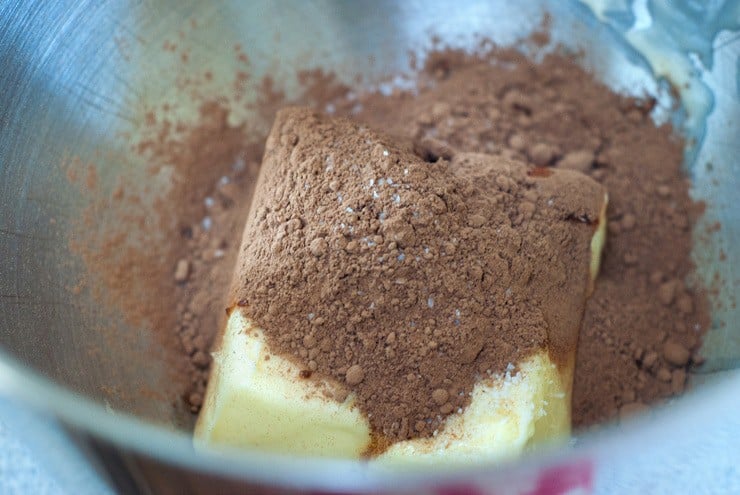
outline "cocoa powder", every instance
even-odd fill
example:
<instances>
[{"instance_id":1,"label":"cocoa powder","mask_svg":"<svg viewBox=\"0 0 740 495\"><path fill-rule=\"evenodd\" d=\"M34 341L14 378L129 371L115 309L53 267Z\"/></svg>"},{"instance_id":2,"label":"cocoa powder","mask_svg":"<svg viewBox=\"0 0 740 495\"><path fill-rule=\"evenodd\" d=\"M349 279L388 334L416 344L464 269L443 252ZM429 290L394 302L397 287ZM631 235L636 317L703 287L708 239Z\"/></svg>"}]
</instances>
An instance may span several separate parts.
<instances>
[{"instance_id":1,"label":"cocoa powder","mask_svg":"<svg viewBox=\"0 0 740 495\"><path fill-rule=\"evenodd\" d=\"M589 426L681 393L692 365L700 363L699 345L709 322L706 299L700 288L692 284L691 229L701 208L689 199L687 180L681 168L681 142L668 126L656 127L649 115L653 103L615 95L568 56L552 55L537 64L513 51L496 50L486 55L472 57L453 52L431 53L426 67L418 75L418 93L395 92L389 95L348 90L319 70L304 78L308 92L296 101L340 115L346 115L400 138L415 141L415 152L431 160L452 158L458 152L485 153L536 164L581 170L606 186L610 195L608 242L595 292L587 304L579 342L572 416L575 426ZM159 201L155 211L168 221L152 226L138 194L141 185L123 175L115 189L100 205L93 205L85 218L92 219L100 212L138 207L119 216L116 229L91 237L90 221L83 219L73 236L75 249L93 275L101 275L100 302L123 310L132 323L147 322L152 334L167 346L181 349L181 363L172 366L178 375L166 393L183 399L188 408L197 413L208 374L208 351L223 318L224 293L233 272L238 240L247 214L267 128L276 110L286 103L280 88L265 79L257 110L262 120L249 127L227 125L231 103L205 98L204 114L194 122L181 122L167 118L167 108L153 108L146 137L134 140L132 154L146 156L155 170L172 166L178 186ZM144 247L127 242L131 232L154 236L156 229L165 241ZM242 94L248 66L241 62L234 84ZM318 255L329 251L329 244L317 239L310 249ZM186 280L176 273L180 260L188 264ZM385 339L392 346L402 335L391 329ZM672 285L673 298L667 298L665 283ZM186 87L188 98L201 94ZM209 79L208 67L197 68ZM193 67L182 67L190 79Z\"/></svg>"},{"instance_id":2,"label":"cocoa powder","mask_svg":"<svg viewBox=\"0 0 740 495\"><path fill-rule=\"evenodd\" d=\"M420 94L370 95L363 100L364 110L356 118L393 134L412 138L433 156L441 149L491 153L537 164L582 170L607 188L610 199L608 214L609 234L602 267L593 296L588 301L579 343L574 386L573 426L584 427L617 417L621 407L636 403L653 405L682 392L692 363L700 364L699 346L710 322L706 294L692 280L691 229L704 207L689 198L689 181L682 169L682 141L668 125L656 126L649 115L655 102L619 96L598 82L571 58L551 54L536 64L515 50L496 50L482 59L457 52L432 53L420 78ZM666 357L665 342L669 339L690 354L690 359L679 365L672 350Z\"/></svg>"},{"instance_id":3,"label":"cocoa powder","mask_svg":"<svg viewBox=\"0 0 740 495\"><path fill-rule=\"evenodd\" d=\"M161 167L175 166L170 192L156 204L165 217L158 225L167 231L170 242L166 247L167 270L164 282L170 286L169 293L163 296L170 307L146 314L152 325L164 325L172 330L161 335L165 345L181 347L184 355L185 381L180 393L193 413L198 412L204 396L210 365L210 349L225 320L223 313L225 291L232 276L228 267L235 265L238 243L234 233L240 231L249 203L240 199L250 196L260 164L256 159L262 152L262 142L251 138L248 125L232 125L228 124L229 110L217 102L206 102L200 107L197 125L172 125L165 116L159 123L152 115L149 119L150 132L135 145L135 152L150 159L152 173L157 173ZM157 267L161 272L161 259L149 250L143 250L135 260L129 260L129 264Z\"/></svg>"},{"instance_id":4,"label":"cocoa powder","mask_svg":"<svg viewBox=\"0 0 740 495\"><path fill-rule=\"evenodd\" d=\"M271 351L290 356L305 370L346 384L370 422L372 431L390 442L418 436L428 436L441 427L447 413L465 406L476 381L502 373L539 349L551 352L556 363L572 366L579 327L589 284L590 245L605 197L604 188L585 176L568 170L529 170L525 164L487 155L459 153L450 160L426 161L413 153L411 142L406 146L346 119L324 119L307 109L293 108L278 112L272 132L268 138L260 178L239 255L232 304L263 328ZM438 405L440 395L437 390L447 391L448 400Z\"/></svg>"},{"instance_id":5,"label":"cocoa powder","mask_svg":"<svg viewBox=\"0 0 740 495\"><path fill-rule=\"evenodd\" d=\"M100 189L94 177L94 166L75 159L64 165L68 181L80 186L89 204L70 235L70 250L83 260L89 273L77 287L89 287L95 300L104 307L122 311L127 324L151 334L164 352L154 352L145 359L167 359L170 376L158 396L175 405L175 410L188 409L186 414L173 414L176 423L192 428L193 419L189 414L199 411L207 381L210 362L209 351L223 321L223 308L238 245L232 233L241 230L248 205L242 198L249 197L257 174L264 138L252 139L248 127L228 125L229 110L218 102L206 102L200 108L197 123L188 125L170 120L167 108L147 110L139 139L129 143L132 157L145 159L148 169L145 176L153 182L165 169L173 169L165 194L157 194L152 201L144 199L148 192L136 178L137 164L124 161L126 172L117 178L112 194ZM100 329L115 336L118 341L113 347L124 354L131 345L120 340L127 333ZM107 388L102 388L105 397L115 405L122 401ZM130 357L129 362L141 362L141 355ZM107 215L113 215L114 221L100 222Z\"/></svg>"}]
</instances>

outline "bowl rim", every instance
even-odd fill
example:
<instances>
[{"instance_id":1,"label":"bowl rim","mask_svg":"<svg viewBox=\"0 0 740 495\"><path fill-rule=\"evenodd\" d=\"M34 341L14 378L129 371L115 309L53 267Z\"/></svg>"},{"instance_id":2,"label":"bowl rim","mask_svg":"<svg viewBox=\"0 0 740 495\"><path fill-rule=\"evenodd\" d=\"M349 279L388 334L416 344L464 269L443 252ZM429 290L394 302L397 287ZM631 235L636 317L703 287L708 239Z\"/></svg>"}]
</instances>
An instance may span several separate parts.
<instances>
[{"instance_id":1,"label":"bowl rim","mask_svg":"<svg viewBox=\"0 0 740 495\"><path fill-rule=\"evenodd\" d=\"M298 457L243 449L195 450L191 435L182 430L169 429L125 412L112 412L102 404L54 382L18 360L0 347L0 393L46 415L77 431L115 447L198 473L213 475L229 479L290 488L329 490L360 490L417 487L424 485L449 485L458 482L485 479L486 483L502 482L553 467L588 462L596 463L606 457L612 459L633 453L636 445L661 445L664 449L667 443L679 436L674 433L716 419L716 410L740 406L740 370L731 371L720 379L704 384L646 415L632 419L620 425L613 423L573 438L565 445L546 446L519 459L468 466L442 471L433 467L408 470L378 468L370 463L339 459Z\"/></svg>"}]
</instances>

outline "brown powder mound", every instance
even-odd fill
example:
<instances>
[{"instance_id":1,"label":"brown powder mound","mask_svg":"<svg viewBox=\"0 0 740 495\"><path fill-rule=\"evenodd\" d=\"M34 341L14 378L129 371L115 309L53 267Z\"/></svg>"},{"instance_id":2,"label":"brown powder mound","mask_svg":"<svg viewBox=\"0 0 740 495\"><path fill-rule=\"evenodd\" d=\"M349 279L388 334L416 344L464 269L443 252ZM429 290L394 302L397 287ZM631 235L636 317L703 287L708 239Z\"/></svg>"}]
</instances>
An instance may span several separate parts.
<instances>
[{"instance_id":1,"label":"brown powder mound","mask_svg":"<svg viewBox=\"0 0 740 495\"><path fill-rule=\"evenodd\" d=\"M683 392L689 367L702 361L698 351L703 333L710 327L706 295L691 284L691 228L703 208L689 199L689 181L681 169L683 143L668 125L656 127L650 117L653 101L641 101L617 95L598 82L572 59L550 54L537 64L517 52L497 50L484 60L454 52L432 53L421 78L419 94L370 95L362 99L364 110L356 118L391 133L416 140L418 146L432 156L444 156L455 150L490 153L543 165L581 170L603 184L609 192L609 235L601 271L594 294L588 302L579 344L573 399L573 426L586 426L618 417L619 408L639 403L652 404ZM672 349L681 348L681 359L676 359Z\"/></svg>"},{"instance_id":2,"label":"brown powder mound","mask_svg":"<svg viewBox=\"0 0 740 495\"><path fill-rule=\"evenodd\" d=\"M549 349L558 363L572 362L589 280L590 244L604 199L604 190L598 183L577 172L527 168L524 164L484 155L464 154L430 163L415 155L411 149L346 119L324 119L307 109L280 110L267 142L261 173L240 252L233 303L264 329L271 351L293 356L303 369L302 378L314 373L336 379L356 393L358 406L367 414L373 431L392 441L431 435L452 410L465 406L476 380L500 372L541 348Z\"/></svg>"},{"instance_id":3,"label":"brown powder mound","mask_svg":"<svg viewBox=\"0 0 740 495\"><path fill-rule=\"evenodd\" d=\"M331 76L317 71L304 80L308 97L298 100L317 109L330 108L396 136L415 140L419 154L450 158L456 150L491 154L582 170L606 186L610 193L609 224L611 229L597 288L588 303L580 337L574 391L573 421L576 426L589 426L645 404L655 403L682 392L690 366L700 363L700 339L709 326L706 296L691 285L691 229L700 210L688 197L689 184L681 168L681 143L667 126L656 127L649 117L650 103L615 95L568 56L550 55L538 64L513 51L496 49L488 55L473 57L447 52L430 54L426 69L418 77L419 93L365 94L343 91ZM149 128L146 138L133 142L132 154L142 153L155 167L172 166L179 185L150 210L138 199L142 184L131 179L124 169L120 187L102 197L86 215L92 222L100 211L116 216L109 229L93 239L86 219L70 234L91 275L90 282L99 278L103 287L90 288L107 294L99 303L121 309L134 324L144 319L156 339L180 350L182 363L172 368L189 370L169 385L173 402L184 396L186 409L197 412L208 373L208 350L223 314L222 293L232 275L238 240L250 202L267 126L284 102L280 86L265 80L256 109L266 122L255 122L254 128L238 127L237 132L225 123L234 104L210 101L197 121L179 122L157 107L141 124ZM152 229L142 229L156 213L169 220L163 227L155 220L153 229L162 233L161 242L132 245L131 231L147 237ZM172 77L190 80L181 96L188 101L200 93L193 64ZM186 281L175 276L180 259L189 264ZM235 64L235 81L244 79L244 64ZM128 402L106 393L114 405ZM202 229L204 218L211 218L211 229ZM221 186L221 177L229 177L229 186ZM208 77L208 67L196 68ZM203 146L207 140L220 145ZM125 282L139 273L134 283Z\"/></svg>"}]
</instances>

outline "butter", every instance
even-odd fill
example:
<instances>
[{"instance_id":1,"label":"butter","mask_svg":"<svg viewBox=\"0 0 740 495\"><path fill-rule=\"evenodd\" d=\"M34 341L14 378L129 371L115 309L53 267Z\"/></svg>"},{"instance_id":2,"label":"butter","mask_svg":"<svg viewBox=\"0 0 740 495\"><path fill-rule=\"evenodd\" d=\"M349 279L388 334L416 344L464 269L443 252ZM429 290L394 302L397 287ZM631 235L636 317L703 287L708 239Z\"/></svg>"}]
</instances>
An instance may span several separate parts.
<instances>
[{"instance_id":1,"label":"butter","mask_svg":"<svg viewBox=\"0 0 740 495\"><path fill-rule=\"evenodd\" d=\"M195 431L196 445L211 444L260 449L264 451L321 456L358 458L371 442L369 425L359 410L353 406L351 395L341 404L328 397L333 385L300 378L300 368L285 358L270 353L262 331L254 326L239 310L234 310L229 318L220 349L213 354L213 367L205 401Z\"/></svg>"},{"instance_id":2,"label":"butter","mask_svg":"<svg viewBox=\"0 0 740 495\"><path fill-rule=\"evenodd\" d=\"M520 363L515 374L508 370L505 374L485 379L476 384L471 394L471 402L465 409L448 417L443 430L432 437L415 439L396 443L377 458L377 462L385 466L411 467L429 465L452 467L463 464L469 465L513 458L530 448L536 440L552 440L569 435L570 429L569 398L556 366L545 352L540 352Z\"/></svg>"},{"instance_id":3,"label":"butter","mask_svg":"<svg viewBox=\"0 0 740 495\"><path fill-rule=\"evenodd\" d=\"M359 459L372 443L369 423L354 403L352 393L341 403L332 398L339 384L300 377L300 367L289 360L270 352L263 332L237 307L229 317L220 347L214 354L213 369L204 405L195 429L195 445L199 448L238 447L287 454ZM575 356L559 370L544 350L529 357L504 374L482 378L473 388L469 406L448 416L442 429L430 437L397 442L373 459L378 466L407 468L432 464L450 466L513 458L541 443L567 437L570 432L571 383ZM591 242L591 281L596 278L602 249L605 243L607 198L605 197L598 224Z\"/></svg>"}]
</instances>

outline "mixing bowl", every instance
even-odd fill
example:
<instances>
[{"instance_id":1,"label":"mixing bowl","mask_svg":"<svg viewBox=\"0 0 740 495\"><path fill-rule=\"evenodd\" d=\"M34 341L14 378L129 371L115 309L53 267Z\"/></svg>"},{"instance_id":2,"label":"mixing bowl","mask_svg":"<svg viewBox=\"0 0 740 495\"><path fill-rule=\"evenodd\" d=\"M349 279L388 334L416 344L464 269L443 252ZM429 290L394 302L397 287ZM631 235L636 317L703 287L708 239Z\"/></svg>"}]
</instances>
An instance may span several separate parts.
<instances>
[{"instance_id":1,"label":"mixing bowl","mask_svg":"<svg viewBox=\"0 0 740 495\"><path fill-rule=\"evenodd\" d=\"M563 493L576 487L587 493L606 462L627 456L636 448L669 448L677 430L699 435L716 410L739 407L740 379L733 371L740 363L740 311L735 304L740 274L740 210L737 205L740 140L740 89L737 30L740 17L738 2L629 2L625 0L578 2L542 1L374 2L167 1L7 1L0 8L0 392L23 408L34 409L57 425L76 448L122 492L201 493L267 492L374 491L453 493ZM519 41L540 26L545 12L549 13L552 42L582 54L582 63L614 89L633 94L653 93L664 103L675 96L682 107L662 113L690 136L685 168L693 181L692 194L708 206L697 232L718 221L723 227L708 240L696 241L695 257L699 274L712 289L714 323L705 340L706 362L693 377L695 390L647 419L585 435L571 445L550 449L514 463L451 472L382 473L350 461L293 458L246 451L218 455L193 451L188 427L192 420L186 411L141 390L166 388L167 353L147 331L124 324L117 312L96 306L92 296L71 291L85 269L69 248L69 230L87 201L65 179L61 163L70 156L95 156L98 176L104 185L119 173L128 150L119 136L143 118L142 109L174 98L178 72L161 46L172 39L189 44L189 67L207 66L213 71L214 91L237 70L232 47L240 43L252 62L253 80L270 73L276 81L289 80L297 69L322 67L348 82L360 73L368 85L408 68L409 53L428 49L433 35L446 45L470 49L483 37L502 45L532 46ZM151 359L153 348L164 358Z\"/></svg>"}]
</instances>

